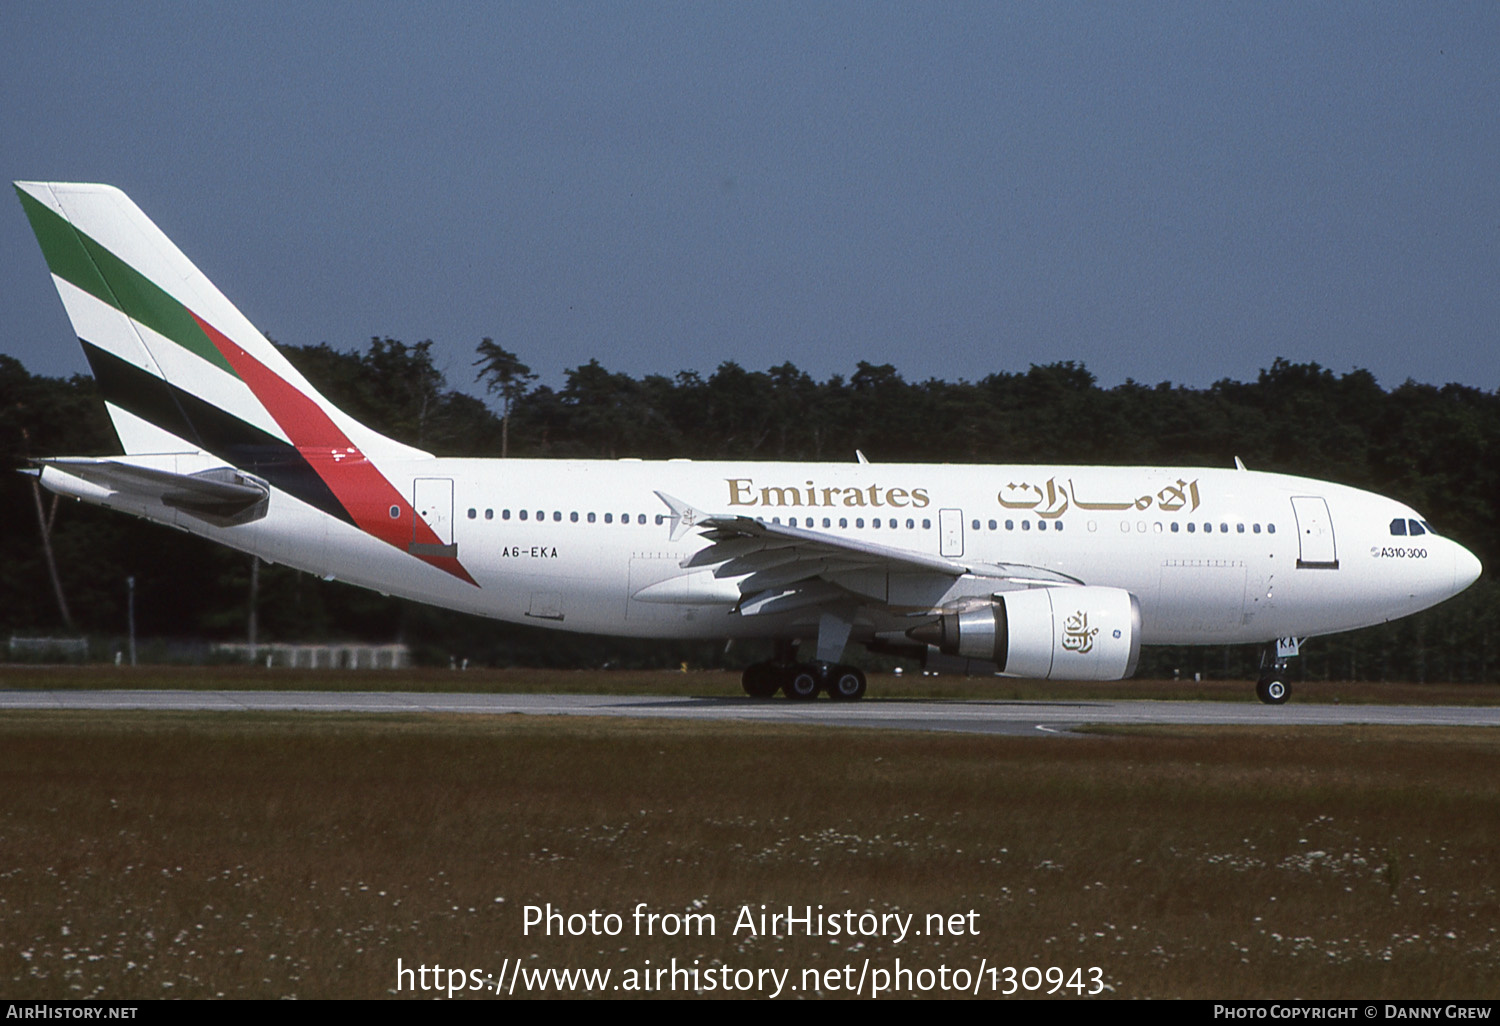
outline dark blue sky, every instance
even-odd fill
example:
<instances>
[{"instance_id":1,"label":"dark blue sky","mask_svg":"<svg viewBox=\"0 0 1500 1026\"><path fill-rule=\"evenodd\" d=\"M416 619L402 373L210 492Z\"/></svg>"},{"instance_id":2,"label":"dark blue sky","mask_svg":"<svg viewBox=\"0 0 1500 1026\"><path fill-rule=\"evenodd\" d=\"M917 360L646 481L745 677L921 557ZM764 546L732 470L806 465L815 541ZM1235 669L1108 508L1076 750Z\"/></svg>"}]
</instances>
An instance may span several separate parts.
<instances>
[{"instance_id":1,"label":"dark blue sky","mask_svg":"<svg viewBox=\"0 0 1500 1026\"><path fill-rule=\"evenodd\" d=\"M468 385L475 342L491 335L554 383L589 358L634 375L711 370L728 359L758 370L789 360L819 378L852 371L857 360L893 363L908 380L972 378L1058 360L1082 360L1104 383L1251 379L1277 357L1373 371L1387 388L1407 379L1500 387L1500 6L1492 3L748 4L6 3L0 7L0 152L8 178L106 181L124 188L255 323L281 342L359 347L373 334L432 340L453 385ZM18 202L0 218L0 348L40 373L85 369Z\"/></svg>"}]
</instances>

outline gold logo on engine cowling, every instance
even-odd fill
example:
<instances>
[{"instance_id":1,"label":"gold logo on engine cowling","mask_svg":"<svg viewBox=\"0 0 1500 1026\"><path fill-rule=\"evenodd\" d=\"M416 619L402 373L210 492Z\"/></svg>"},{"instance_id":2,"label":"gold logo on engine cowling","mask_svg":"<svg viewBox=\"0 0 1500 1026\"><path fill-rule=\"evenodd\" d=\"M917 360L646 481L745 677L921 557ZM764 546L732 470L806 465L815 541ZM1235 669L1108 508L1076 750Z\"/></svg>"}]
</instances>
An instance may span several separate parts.
<instances>
[{"instance_id":1,"label":"gold logo on engine cowling","mask_svg":"<svg viewBox=\"0 0 1500 1026\"><path fill-rule=\"evenodd\" d=\"M1073 615L1065 618L1062 645L1064 649L1082 654L1086 654L1091 651L1094 637L1098 633L1099 627L1089 628L1086 612L1080 610Z\"/></svg>"}]
</instances>

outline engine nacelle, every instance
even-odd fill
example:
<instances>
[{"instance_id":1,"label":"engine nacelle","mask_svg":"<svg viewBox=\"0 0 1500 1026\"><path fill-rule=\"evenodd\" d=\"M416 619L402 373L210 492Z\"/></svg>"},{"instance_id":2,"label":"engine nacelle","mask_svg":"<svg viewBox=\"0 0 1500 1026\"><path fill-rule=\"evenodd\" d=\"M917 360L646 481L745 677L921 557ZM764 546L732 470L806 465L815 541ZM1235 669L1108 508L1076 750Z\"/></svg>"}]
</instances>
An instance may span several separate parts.
<instances>
[{"instance_id":1,"label":"engine nacelle","mask_svg":"<svg viewBox=\"0 0 1500 1026\"><path fill-rule=\"evenodd\" d=\"M1118 680L1132 675L1139 660L1141 612L1135 596L1121 589L1102 587L1056 587L1001 593L989 605L949 615L907 633L915 640L936 646L944 655L993 663L1003 675L1039 679L1084 680Z\"/></svg>"}]
</instances>

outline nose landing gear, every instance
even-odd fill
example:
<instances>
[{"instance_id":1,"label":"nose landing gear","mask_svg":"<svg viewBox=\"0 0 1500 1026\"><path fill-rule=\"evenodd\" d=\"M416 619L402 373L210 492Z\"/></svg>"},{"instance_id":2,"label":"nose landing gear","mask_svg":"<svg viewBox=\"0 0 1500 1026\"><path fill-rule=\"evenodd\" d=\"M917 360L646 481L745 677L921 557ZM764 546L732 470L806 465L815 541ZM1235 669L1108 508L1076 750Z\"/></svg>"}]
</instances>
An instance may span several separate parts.
<instances>
[{"instance_id":1,"label":"nose landing gear","mask_svg":"<svg viewBox=\"0 0 1500 1026\"><path fill-rule=\"evenodd\" d=\"M1256 686L1257 696L1262 703L1273 705L1285 704L1290 696L1290 689L1286 679L1289 660L1299 654L1301 638L1280 638L1262 651L1260 677Z\"/></svg>"}]
</instances>

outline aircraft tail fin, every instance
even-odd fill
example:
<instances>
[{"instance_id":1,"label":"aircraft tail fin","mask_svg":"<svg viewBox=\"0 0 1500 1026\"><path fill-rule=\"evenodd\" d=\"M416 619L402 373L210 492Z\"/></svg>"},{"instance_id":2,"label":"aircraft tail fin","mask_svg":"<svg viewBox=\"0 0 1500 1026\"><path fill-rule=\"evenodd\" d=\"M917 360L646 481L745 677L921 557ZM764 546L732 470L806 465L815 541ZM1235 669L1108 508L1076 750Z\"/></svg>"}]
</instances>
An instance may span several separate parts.
<instances>
[{"instance_id":1,"label":"aircraft tail fin","mask_svg":"<svg viewBox=\"0 0 1500 1026\"><path fill-rule=\"evenodd\" d=\"M55 284L107 404L113 424L127 455L205 450L247 470L265 462L298 462L296 454L412 458L427 455L368 429L329 403L121 190L102 184L15 182L15 188L42 249Z\"/></svg>"},{"instance_id":2,"label":"aircraft tail fin","mask_svg":"<svg viewBox=\"0 0 1500 1026\"><path fill-rule=\"evenodd\" d=\"M320 394L123 192L108 185L19 182L14 184L43 252L65 308L84 349L126 455L121 459L46 460L41 482L54 490L106 504L115 501L153 512L164 508L211 527L233 529L265 517L274 488L474 586L475 581L415 503L416 485L409 499L379 468L378 461L420 460L431 455L381 435L341 411Z\"/></svg>"}]
</instances>

